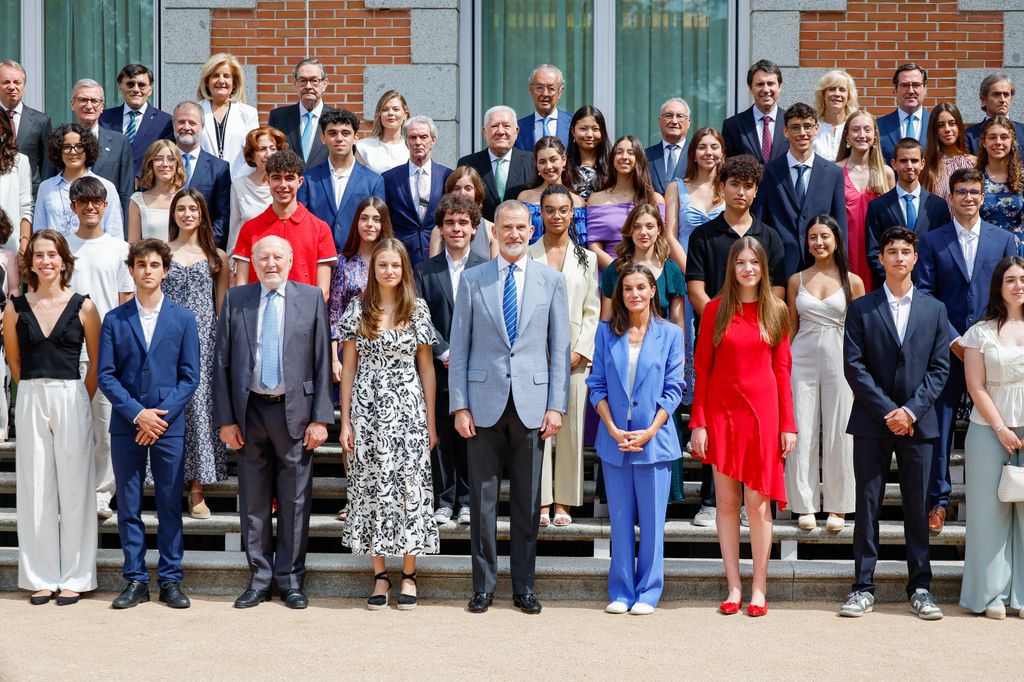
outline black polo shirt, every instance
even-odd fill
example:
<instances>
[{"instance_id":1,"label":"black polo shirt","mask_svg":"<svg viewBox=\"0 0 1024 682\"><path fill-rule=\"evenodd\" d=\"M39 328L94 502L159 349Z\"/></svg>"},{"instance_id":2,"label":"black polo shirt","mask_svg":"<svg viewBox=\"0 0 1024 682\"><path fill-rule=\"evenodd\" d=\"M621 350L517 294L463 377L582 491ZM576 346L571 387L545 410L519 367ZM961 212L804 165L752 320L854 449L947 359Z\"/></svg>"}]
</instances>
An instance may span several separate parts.
<instances>
[{"instance_id":1,"label":"black polo shirt","mask_svg":"<svg viewBox=\"0 0 1024 682\"><path fill-rule=\"evenodd\" d=\"M723 213L699 227L689 237L687 253L686 282L703 281L708 298L714 298L720 291L725 281L730 265L727 260L729 250L741 237L725 219L725 214ZM763 245L768 258L770 279L773 286L786 287L786 281L783 242L775 230L752 215L752 223L744 236L753 237Z\"/></svg>"}]
</instances>

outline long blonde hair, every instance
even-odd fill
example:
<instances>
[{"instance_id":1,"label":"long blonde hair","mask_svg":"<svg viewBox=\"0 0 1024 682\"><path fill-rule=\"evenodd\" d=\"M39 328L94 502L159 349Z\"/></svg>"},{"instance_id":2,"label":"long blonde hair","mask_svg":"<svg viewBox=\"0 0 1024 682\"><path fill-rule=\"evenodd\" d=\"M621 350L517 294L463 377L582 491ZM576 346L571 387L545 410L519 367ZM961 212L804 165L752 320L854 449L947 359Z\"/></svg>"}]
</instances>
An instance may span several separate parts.
<instances>
[{"instance_id":1,"label":"long blonde hair","mask_svg":"<svg viewBox=\"0 0 1024 682\"><path fill-rule=\"evenodd\" d=\"M402 268L401 280L398 286L395 299L396 306L393 320L395 329L403 328L411 322L416 303L416 292L410 260L406 249L400 240L392 238L383 238L378 241L373 250L369 261L367 283L361 298L362 309L356 334L369 339L375 339L380 336L382 319L384 314L379 291L380 287L376 280L375 269L377 259L380 254L386 251L398 253Z\"/></svg>"},{"instance_id":2,"label":"long blonde hair","mask_svg":"<svg viewBox=\"0 0 1024 682\"><path fill-rule=\"evenodd\" d=\"M836 160L837 164L851 156L851 147L847 138L849 127L856 118L865 117L871 120L874 131L874 141L868 152L867 157L869 172L869 189L873 192L880 195L892 190L885 170L886 166L881 150L880 139L876 118L866 110L861 109L852 113L843 124L841 131L841 143Z\"/></svg>"},{"instance_id":3,"label":"long blonde hair","mask_svg":"<svg viewBox=\"0 0 1024 682\"><path fill-rule=\"evenodd\" d=\"M762 245L754 237L744 236L734 243L728 254L726 281L719 296L721 301L715 322L713 343L716 347L720 344L733 320L742 310L740 295L741 291L739 281L735 273L735 262L743 250L752 250L760 265L761 275L757 288L758 323L762 340L771 346L776 346L788 337L789 331L788 311L785 304L772 294L768 258Z\"/></svg>"}]
</instances>

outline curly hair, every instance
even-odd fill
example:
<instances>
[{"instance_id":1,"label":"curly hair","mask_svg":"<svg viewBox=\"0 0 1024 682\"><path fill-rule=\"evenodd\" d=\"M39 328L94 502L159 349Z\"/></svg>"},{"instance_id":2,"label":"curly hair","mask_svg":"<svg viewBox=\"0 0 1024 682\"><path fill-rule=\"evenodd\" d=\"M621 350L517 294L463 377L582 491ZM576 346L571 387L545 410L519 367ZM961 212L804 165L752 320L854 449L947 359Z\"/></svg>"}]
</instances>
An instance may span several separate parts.
<instances>
[{"instance_id":1,"label":"curly hair","mask_svg":"<svg viewBox=\"0 0 1024 682\"><path fill-rule=\"evenodd\" d=\"M73 133L79 135L81 143L84 147L85 167L90 167L94 165L99 157L100 149L98 139L94 134L79 123L62 124L52 132L47 144L47 159L52 167L59 171L63 171L65 167L62 154L62 148L66 135Z\"/></svg>"},{"instance_id":2,"label":"curly hair","mask_svg":"<svg viewBox=\"0 0 1024 682\"><path fill-rule=\"evenodd\" d=\"M1007 130L1011 138L1007 160L1007 185L1010 191L1015 194L1021 194L1024 189L1024 173L1014 125L1006 116L998 115L985 121L982 125L979 137L979 150L977 166L980 171L985 171L990 161L988 152L984 145L985 138L992 127L999 126Z\"/></svg>"},{"instance_id":3,"label":"curly hair","mask_svg":"<svg viewBox=\"0 0 1024 682\"><path fill-rule=\"evenodd\" d=\"M9 118L5 115L0 115L0 175L7 174L15 167L19 150L14 132Z\"/></svg>"}]
</instances>

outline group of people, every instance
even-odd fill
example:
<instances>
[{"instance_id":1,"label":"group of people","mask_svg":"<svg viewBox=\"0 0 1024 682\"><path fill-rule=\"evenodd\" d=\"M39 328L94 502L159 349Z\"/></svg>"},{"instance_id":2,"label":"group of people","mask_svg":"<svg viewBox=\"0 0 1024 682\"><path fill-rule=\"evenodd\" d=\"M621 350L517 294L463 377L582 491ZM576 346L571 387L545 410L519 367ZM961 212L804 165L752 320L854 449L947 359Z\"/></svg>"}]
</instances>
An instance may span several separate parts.
<instances>
[{"instance_id":1,"label":"group of people","mask_svg":"<svg viewBox=\"0 0 1024 682\"><path fill-rule=\"evenodd\" d=\"M20 574L33 603L72 603L95 586L96 517L109 518L115 492L127 584L113 606L126 609L149 599L141 500L147 482L157 491L160 600L183 608L181 486L192 518L210 517L202 486L225 479L227 448L237 451L242 537L252 576L235 607L256 607L276 589L287 606L301 609L312 490L311 453L325 441L337 399L348 483L342 542L372 560L374 583L367 607L387 607L393 586L383 558L404 557L396 607L416 607L416 556L439 552L439 526L461 522L471 528L474 613L488 610L497 584L497 508L504 467L508 468L513 604L528 614L542 610L533 588L538 529L572 525L572 508L582 504L582 443L593 438L611 521L610 613L651 614L663 592L664 521L685 448L703 462L698 525L717 525L728 590L721 612L740 611L739 528L748 524L755 571L747 614L764 616L774 501L797 514L799 528L840 531L853 511L856 582L840 614L859 617L872 609L880 507L893 452L899 464L912 610L926 620L943 615L929 592L928 532L942 532L950 499L949 456L957 411L973 399L966 458L971 506L962 605L995 618L1022 604L1019 508L993 495L1003 463L1019 462L1022 431L1014 360L1024 295L1021 126L1007 118L1015 88L1007 75L992 74L980 86L985 121L968 129L951 103L924 109L928 72L917 64L900 64L892 78L897 110L878 119L857 105L856 83L843 71L826 73L808 104L779 105L782 70L764 59L746 73L753 105L715 127L693 127L688 103L672 97L659 110L660 141L648 147L632 134L613 139L598 108L557 109L566 84L559 68L543 63L530 74L531 115L496 105L483 115L485 147L448 168L431 159L438 128L393 89L380 96L367 137L356 114L324 103L329 75L317 59L303 59L292 72L298 102L270 111L267 125L245 100L244 71L234 55L220 53L202 66L196 101L181 102L169 115L148 104L155 76L145 65L127 64L116 79L124 103L107 109L100 84L83 78L71 90L75 121L52 129L47 116L22 104L26 73L15 61L0 67L0 230L6 360L18 388L16 407ZM690 408L689 438L680 414Z\"/></svg>"}]
</instances>

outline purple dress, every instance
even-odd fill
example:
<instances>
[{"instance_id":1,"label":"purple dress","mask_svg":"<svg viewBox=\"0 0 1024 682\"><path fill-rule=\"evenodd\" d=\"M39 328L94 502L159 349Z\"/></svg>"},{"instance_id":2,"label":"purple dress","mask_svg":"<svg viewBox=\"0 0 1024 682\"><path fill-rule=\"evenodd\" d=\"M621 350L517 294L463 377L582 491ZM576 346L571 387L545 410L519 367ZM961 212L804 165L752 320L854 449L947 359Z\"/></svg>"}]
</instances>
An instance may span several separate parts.
<instances>
[{"instance_id":1,"label":"purple dress","mask_svg":"<svg viewBox=\"0 0 1024 682\"><path fill-rule=\"evenodd\" d=\"M356 297L361 295L367 283L368 271L368 266L360 254L356 253L350 259L340 255L332 279L329 301L329 314L332 339L337 340L341 338L341 320L351 300ZM339 345L339 360L342 352L341 344Z\"/></svg>"},{"instance_id":2,"label":"purple dress","mask_svg":"<svg viewBox=\"0 0 1024 682\"><path fill-rule=\"evenodd\" d=\"M615 256L615 247L621 240L622 227L628 215L635 205L633 202L588 206L586 210L587 242L591 244L598 242L602 243L605 253ZM664 220L665 214L665 204L658 204L659 212Z\"/></svg>"}]
</instances>

